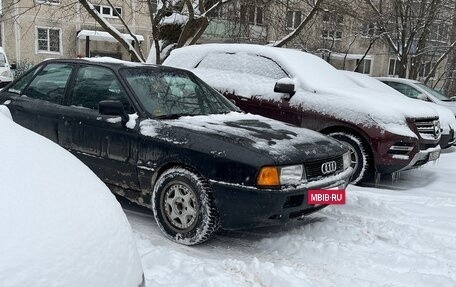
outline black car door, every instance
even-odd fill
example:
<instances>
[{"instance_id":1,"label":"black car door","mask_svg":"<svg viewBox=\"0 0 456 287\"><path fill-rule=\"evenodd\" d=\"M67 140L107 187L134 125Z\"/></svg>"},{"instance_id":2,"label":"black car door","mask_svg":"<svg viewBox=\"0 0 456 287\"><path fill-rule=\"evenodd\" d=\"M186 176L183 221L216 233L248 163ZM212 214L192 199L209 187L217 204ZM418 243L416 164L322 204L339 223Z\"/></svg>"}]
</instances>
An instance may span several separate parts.
<instances>
[{"instance_id":1,"label":"black car door","mask_svg":"<svg viewBox=\"0 0 456 287\"><path fill-rule=\"evenodd\" d=\"M65 101L65 93L72 73L74 69L74 65L65 63L48 63L35 68L26 75L3 92L3 96L7 96L9 100L7 105L13 117L14 121L23 126L40 134L61 145L65 145L65 138L62 127L63 121L63 115L67 112L68 107L64 105Z\"/></svg>"},{"instance_id":2,"label":"black car door","mask_svg":"<svg viewBox=\"0 0 456 287\"><path fill-rule=\"evenodd\" d=\"M122 123L120 117L101 115L98 111L98 102L105 100L114 100L122 102L127 112L133 114L134 112L124 89L117 78L116 74L110 69L103 67L87 65L88 66L80 66L76 73L69 95L69 104L71 108L71 113L67 114L65 120L65 126L69 128L69 149L86 164L105 182L125 188L139 189L136 165L137 157L137 144L138 133L134 119L127 126Z\"/></svg>"}]
</instances>

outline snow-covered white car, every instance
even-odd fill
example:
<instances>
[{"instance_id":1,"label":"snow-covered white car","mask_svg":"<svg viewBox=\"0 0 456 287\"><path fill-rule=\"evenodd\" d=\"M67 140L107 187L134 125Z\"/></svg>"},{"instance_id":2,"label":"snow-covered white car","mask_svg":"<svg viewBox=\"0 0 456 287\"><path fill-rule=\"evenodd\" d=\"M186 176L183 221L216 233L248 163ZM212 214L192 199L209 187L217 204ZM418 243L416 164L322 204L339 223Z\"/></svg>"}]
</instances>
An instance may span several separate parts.
<instances>
[{"instance_id":1,"label":"snow-covered white car","mask_svg":"<svg viewBox=\"0 0 456 287\"><path fill-rule=\"evenodd\" d=\"M11 71L11 67L8 60L5 52L3 48L1 46L0 48L0 88L2 88L8 84L13 80L13 75Z\"/></svg>"},{"instance_id":2,"label":"snow-covered white car","mask_svg":"<svg viewBox=\"0 0 456 287\"><path fill-rule=\"evenodd\" d=\"M0 201L1 205L0 212L0 286L5 287L31 286L38 287L60 286L71 287L107 286L128 287L144 286L144 279L140 260L128 221L119 204L106 186L85 166L67 151L41 136L14 123L9 110L6 106L0 104Z\"/></svg>"},{"instance_id":3,"label":"snow-covered white car","mask_svg":"<svg viewBox=\"0 0 456 287\"><path fill-rule=\"evenodd\" d=\"M426 101L434 103L438 105L443 106L449 109L456 115L456 97L449 98L438 91L429 87L423 83L416 80L400 78L386 77L377 77L377 79L405 95L411 98L415 98Z\"/></svg>"},{"instance_id":4,"label":"snow-covered white car","mask_svg":"<svg viewBox=\"0 0 456 287\"><path fill-rule=\"evenodd\" d=\"M442 134L440 144L442 148L447 148L455 144L456 140L456 120L455 116L451 110L444 106L437 104L433 102L425 102L422 104L429 104L432 108L438 112L442 130ZM392 95L395 97L391 99L394 102L397 96L402 97L406 97L404 94L386 84L375 78L360 73L348 71L343 71L339 71L349 78L362 87L382 92L385 94ZM416 82L411 80L401 79L401 80L407 80L405 81Z\"/></svg>"},{"instance_id":5,"label":"snow-covered white car","mask_svg":"<svg viewBox=\"0 0 456 287\"><path fill-rule=\"evenodd\" d=\"M436 111L415 101L408 101L404 104L385 101L380 97L365 97L371 91L361 87L342 75L335 68L319 57L296 50L257 45L239 44L206 44L174 49L163 64L190 70L210 85L235 102L238 107L247 112L261 115L315 130L344 142L350 147L352 158L352 166L355 170L351 180L354 183L371 178L375 173L386 174L417 167L439 157L440 125Z\"/></svg>"}]
</instances>

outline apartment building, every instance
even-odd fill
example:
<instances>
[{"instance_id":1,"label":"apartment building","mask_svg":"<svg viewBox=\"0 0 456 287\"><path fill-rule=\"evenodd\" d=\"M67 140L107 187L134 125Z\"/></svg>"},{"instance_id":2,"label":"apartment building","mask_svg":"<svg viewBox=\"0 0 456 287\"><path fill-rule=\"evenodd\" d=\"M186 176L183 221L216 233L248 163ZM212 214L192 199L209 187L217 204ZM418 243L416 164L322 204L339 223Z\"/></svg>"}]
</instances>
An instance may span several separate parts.
<instances>
[{"instance_id":1,"label":"apartment building","mask_svg":"<svg viewBox=\"0 0 456 287\"><path fill-rule=\"evenodd\" d=\"M78 1L66 0L4 0L0 2L1 8L1 18L0 41L6 52L10 62L35 64L47 58L98 56L109 56L126 60L131 59L126 50L95 21L86 11ZM127 32L118 15L120 14L141 44L141 48L147 53L150 49L151 27L147 8L143 2L135 0L124 1L112 0L116 11L106 1L92 1L95 8L109 23L124 33L125 37L133 42L133 38Z\"/></svg>"},{"instance_id":2,"label":"apartment building","mask_svg":"<svg viewBox=\"0 0 456 287\"><path fill-rule=\"evenodd\" d=\"M0 0L1 14L0 42L11 62L37 63L47 58L95 56L109 56L126 60L130 59L127 51L92 18L76 0ZM368 17L350 13L350 7L338 9L328 9L324 12L320 11L304 30L287 46L317 54L339 69L353 70L373 76L397 76L399 64L397 55L384 39L375 23ZM269 44L273 43L293 31L306 16L310 9L305 1L292 0L284 1L246 0L233 0L210 12L210 24L197 43L220 42ZM112 0L114 9L104 0L91 1L100 14L111 24L124 33L127 32L117 15L120 14L140 42L144 55L148 55L151 45L151 25L146 1L136 0ZM429 74L437 59L448 45L451 15L441 14L431 28L429 39L431 46L439 47L426 55L418 76L422 80ZM436 83L444 73L445 63L441 63L431 79L430 84ZM348 1L354 5L356 11L364 1ZM129 34L124 36L133 41ZM448 1L454 4L454 0Z\"/></svg>"}]
</instances>

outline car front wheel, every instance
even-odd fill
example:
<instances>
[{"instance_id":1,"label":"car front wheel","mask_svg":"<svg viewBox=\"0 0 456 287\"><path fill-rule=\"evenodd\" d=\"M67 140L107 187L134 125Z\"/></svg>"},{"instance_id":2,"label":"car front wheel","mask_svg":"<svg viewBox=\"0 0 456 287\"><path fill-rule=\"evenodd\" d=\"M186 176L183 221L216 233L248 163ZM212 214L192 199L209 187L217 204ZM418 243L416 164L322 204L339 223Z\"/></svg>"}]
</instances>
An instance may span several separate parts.
<instances>
[{"instance_id":1,"label":"car front wheel","mask_svg":"<svg viewBox=\"0 0 456 287\"><path fill-rule=\"evenodd\" d=\"M210 238L218 228L218 217L211 191L207 181L197 174L187 169L178 167L167 170L159 177L154 187L152 195L152 205L155 218L159 227L166 237L178 243L186 245L193 245L202 243Z\"/></svg>"},{"instance_id":2,"label":"car front wheel","mask_svg":"<svg viewBox=\"0 0 456 287\"><path fill-rule=\"evenodd\" d=\"M371 162L371 157L368 151L368 147L364 143L362 139L358 136L350 133L342 132L335 132L328 135L344 143L348 146L351 156L351 166L354 171L350 180L353 185L366 180L372 176L372 172L373 168Z\"/></svg>"}]
</instances>

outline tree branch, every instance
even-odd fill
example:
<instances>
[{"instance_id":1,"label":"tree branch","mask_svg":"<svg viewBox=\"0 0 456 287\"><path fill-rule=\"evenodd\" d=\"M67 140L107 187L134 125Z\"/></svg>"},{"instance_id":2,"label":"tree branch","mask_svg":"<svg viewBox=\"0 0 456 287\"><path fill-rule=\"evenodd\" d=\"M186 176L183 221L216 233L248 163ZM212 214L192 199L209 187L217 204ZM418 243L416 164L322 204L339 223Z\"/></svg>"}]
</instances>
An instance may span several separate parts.
<instances>
[{"instance_id":1,"label":"tree branch","mask_svg":"<svg viewBox=\"0 0 456 287\"><path fill-rule=\"evenodd\" d=\"M272 45L275 47L281 47L285 45L295 38L306 26L311 20L318 10L320 6L320 4L325 0L317 0L317 1L312 9L303 21L299 24L297 28L296 28L290 33Z\"/></svg>"}]
</instances>

